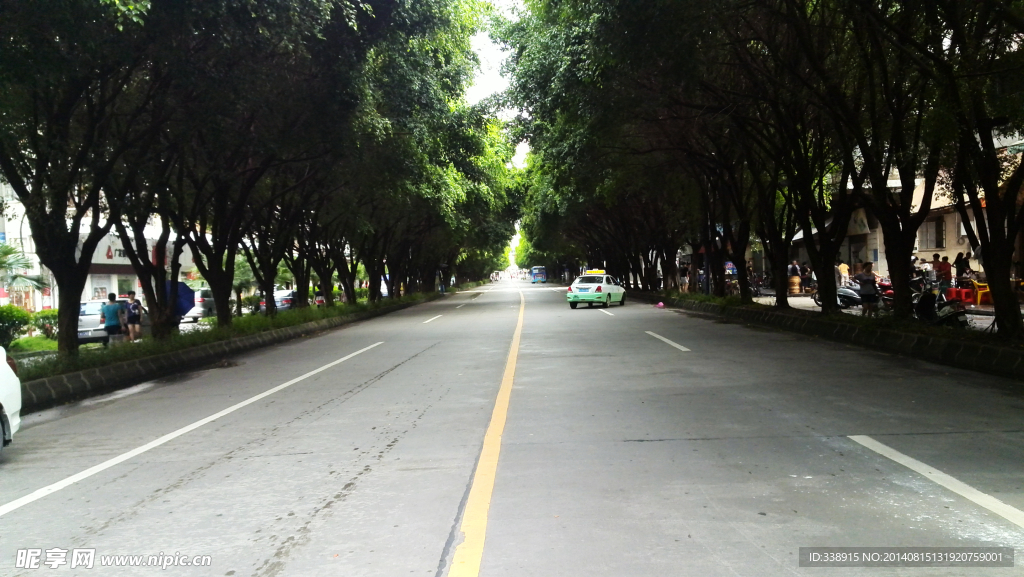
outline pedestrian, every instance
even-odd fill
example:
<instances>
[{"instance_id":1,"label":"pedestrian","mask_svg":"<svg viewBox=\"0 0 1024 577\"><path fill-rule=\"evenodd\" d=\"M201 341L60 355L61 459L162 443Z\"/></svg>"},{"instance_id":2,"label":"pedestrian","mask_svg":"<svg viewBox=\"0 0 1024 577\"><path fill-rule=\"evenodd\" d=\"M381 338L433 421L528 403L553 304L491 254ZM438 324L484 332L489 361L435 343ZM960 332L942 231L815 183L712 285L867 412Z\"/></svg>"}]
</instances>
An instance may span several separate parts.
<instances>
[{"instance_id":1,"label":"pedestrian","mask_svg":"<svg viewBox=\"0 0 1024 577\"><path fill-rule=\"evenodd\" d=\"M117 301L117 295L114 293L108 293L108 302L101 307L101 312L100 321L103 325L108 337L107 343L111 341L110 337L123 334L123 329L126 324L125 315L125 309Z\"/></svg>"},{"instance_id":2,"label":"pedestrian","mask_svg":"<svg viewBox=\"0 0 1024 577\"><path fill-rule=\"evenodd\" d=\"M952 287L952 266L949 262L948 256L944 256L936 266L936 275L940 290L944 292L947 289Z\"/></svg>"},{"instance_id":3,"label":"pedestrian","mask_svg":"<svg viewBox=\"0 0 1024 577\"><path fill-rule=\"evenodd\" d=\"M136 297L135 291L128 291L128 301L125 306L126 310L126 322L129 338L133 342L142 338L142 316L144 309L141 302Z\"/></svg>"},{"instance_id":4,"label":"pedestrian","mask_svg":"<svg viewBox=\"0 0 1024 577\"><path fill-rule=\"evenodd\" d=\"M809 263L805 262L801 265L800 269L801 286L805 292L810 288L811 284L811 277L812 269L808 264Z\"/></svg>"},{"instance_id":5,"label":"pedestrian","mask_svg":"<svg viewBox=\"0 0 1024 577\"><path fill-rule=\"evenodd\" d=\"M922 257L918 262L920 271L922 276L926 278L931 278L931 264Z\"/></svg>"},{"instance_id":6,"label":"pedestrian","mask_svg":"<svg viewBox=\"0 0 1024 577\"><path fill-rule=\"evenodd\" d=\"M869 261L862 264L862 272L856 275L855 279L860 285L860 294L862 301L862 316L877 316L877 305L879 300L876 277L872 269L874 264Z\"/></svg>"},{"instance_id":7,"label":"pedestrian","mask_svg":"<svg viewBox=\"0 0 1024 577\"><path fill-rule=\"evenodd\" d=\"M931 262L930 265L932 273L928 279L934 282L938 281L938 276L941 265L940 255L937 253L935 253Z\"/></svg>"},{"instance_id":8,"label":"pedestrian","mask_svg":"<svg viewBox=\"0 0 1024 577\"><path fill-rule=\"evenodd\" d=\"M793 260L791 264L788 268L788 277L800 277L801 275L800 268L799 264L797 260Z\"/></svg>"},{"instance_id":9,"label":"pedestrian","mask_svg":"<svg viewBox=\"0 0 1024 577\"><path fill-rule=\"evenodd\" d=\"M850 266L840 259L838 268L840 275L840 281L842 286L847 286L850 282Z\"/></svg>"}]
</instances>

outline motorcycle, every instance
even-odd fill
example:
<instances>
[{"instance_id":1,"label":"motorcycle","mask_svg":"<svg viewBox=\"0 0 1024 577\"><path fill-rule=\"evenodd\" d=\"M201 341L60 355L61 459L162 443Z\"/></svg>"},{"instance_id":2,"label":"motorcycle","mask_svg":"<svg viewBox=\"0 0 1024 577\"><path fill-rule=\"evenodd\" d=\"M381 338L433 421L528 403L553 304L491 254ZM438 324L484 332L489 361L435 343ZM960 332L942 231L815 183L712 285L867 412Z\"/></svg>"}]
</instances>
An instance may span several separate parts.
<instances>
[{"instance_id":1,"label":"motorcycle","mask_svg":"<svg viewBox=\"0 0 1024 577\"><path fill-rule=\"evenodd\" d=\"M858 291L849 286L839 286L837 289L837 303L841 309L846 309L862 305L862 299ZM812 296L813 301L817 306L822 307L821 292L815 291Z\"/></svg>"},{"instance_id":2,"label":"motorcycle","mask_svg":"<svg viewBox=\"0 0 1024 577\"><path fill-rule=\"evenodd\" d=\"M877 285L881 303L884 309L894 309L894 294L891 279L885 278L878 281ZM922 296L932 287L926 278L922 276L917 276L910 279L909 283L909 287L911 291L911 299L912 303L916 304Z\"/></svg>"},{"instance_id":3,"label":"motorcycle","mask_svg":"<svg viewBox=\"0 0 1024 577\"><path fill-rule=\"evenodd\" d=\"M969 325L966 309L960 299L945 299L944 295L939 295L929 287L920 296L914 307L915 315L917 319L929 324L940 326L945 326L957 329L966 329Z\"/></svg>"}]
</instances>

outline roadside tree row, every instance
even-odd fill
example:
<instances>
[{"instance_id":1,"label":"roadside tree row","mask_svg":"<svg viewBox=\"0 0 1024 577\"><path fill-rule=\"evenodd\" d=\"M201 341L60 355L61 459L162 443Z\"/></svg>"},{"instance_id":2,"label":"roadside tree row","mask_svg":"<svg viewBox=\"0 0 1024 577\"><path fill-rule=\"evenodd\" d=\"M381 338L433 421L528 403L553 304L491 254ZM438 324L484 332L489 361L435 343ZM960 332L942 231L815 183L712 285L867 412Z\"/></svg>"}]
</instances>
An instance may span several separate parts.
<instances>
[{"instance_id":1,"label":"roadside tree row","mask_svg":"<svg viewBox=\"0 0 1024 577\"><path fill-rule=\"evenodd\" d=\"M219 324L230 324L236 262L247 261L273 315L274 281L283 262L295 278L300 306L308 304L310 280L317 277L330 304L336 276L350 302L355 300L356 270L364 266L370 278L370 299L381 299L380 280L385 279L389 294L436 289L440 270L466 278L487 277L511 235L518 208L509 162L513 153L504 127L486 108L466 106L462 96L476 65L469 41L486 16L485 6L472 0L367 0L357 3L340 0L155 0L134 5L96 0L14 0L0 4L0 175L24 205L39 259L53 274L59 293L59 348L65 354L75 353L79 303L96 246L107 234L117 233L140 279L157 338L172 334L180 256L187 247L214 295ZM156 225L160 238L147 238L146 228Z\"/></svg>"},{"instance_id":2,"label":"roadside tree row","mask_svg":"<svg viewBox=\"0 0 1024 577\"><path fill-rule=\"evenodd\" d=\"M760 244L773 270L779 307L786 307L785 269L794 236L800 230L814 270L832 271L854 210L864 208L880 223L899 317L911 314L910 265L918 233L936 195L947 195L963 223L972 248L980 253L994 302L1000 334L1015 338L1024 335L1016 289L1011 282L1015 249L1024 219L1021 200L1024 174L1020 153L1005 143L1020 141L1024 119L1020 101L1024 3L1012 1L908 0L781 0L634 2L623 0L535 0L519 20L502 24L498 36L512 52L507 65L515 76L508 100L523 111L516 127L533 148L523 221L531 249L554 260L602 262L648 289L659 263L669 288L676 282L675 254L684 245L704 254L715 292L724 292L723 262L741 262L751 240ZM817 275L827 313L837 289L832 274ZM742 296L751 299L747 277L739 274Z\"/></svg>"}]
</instances>

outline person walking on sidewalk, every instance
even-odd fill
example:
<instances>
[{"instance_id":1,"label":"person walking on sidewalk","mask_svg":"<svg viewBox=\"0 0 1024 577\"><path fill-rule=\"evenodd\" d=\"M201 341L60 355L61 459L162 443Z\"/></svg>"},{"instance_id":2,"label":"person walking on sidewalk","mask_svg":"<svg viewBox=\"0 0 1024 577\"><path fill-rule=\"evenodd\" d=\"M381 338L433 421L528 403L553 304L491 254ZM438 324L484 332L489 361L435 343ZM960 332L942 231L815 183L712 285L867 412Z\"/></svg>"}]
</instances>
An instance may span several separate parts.
<instances>
[{"instance_id":1,"label":"person walking on sidewalk","mask_svg":"<svg viewBox=\"0 0 1024 577\"><path fill-rule=\"evenodd\" d=\"M840 275L840 286L847 286L850 282L850 266L840 259L839 263L838 268Z\"/></svg>"},{"instance_id":2,"label":"person walking on sidewalk","mask_svg":"<svg viewBox=\"0 0 1024 577\"><path fill-rule=\"evenodd\" d=\"M856 275L855 279L860 285L860 294L862 301L862 316L873 316L877 317L877 306L879 299L876 277L872 269L873 267L873 262L864 262L862 272Z\"/></svg>"}]
</instances>

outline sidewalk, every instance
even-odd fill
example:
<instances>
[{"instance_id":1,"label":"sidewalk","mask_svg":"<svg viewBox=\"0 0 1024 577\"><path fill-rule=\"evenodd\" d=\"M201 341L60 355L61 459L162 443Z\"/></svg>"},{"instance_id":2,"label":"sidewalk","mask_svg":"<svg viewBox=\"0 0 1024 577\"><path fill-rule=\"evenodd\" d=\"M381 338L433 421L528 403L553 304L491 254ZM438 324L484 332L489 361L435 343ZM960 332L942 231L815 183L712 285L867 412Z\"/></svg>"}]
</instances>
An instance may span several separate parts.
<instances>
[{"instance_id":1,"label":"sidewalk","mask_svg":"<svg viewBox=\"0 0 1024 577\"><path fill-rule=\"evenodd\" d=\"M789 303L792 308L802 310L812 310L816 311L820 309L807 294L789 295ZM976 305L970 304L966 304L966 311L969 315L978 316L986 316L991 317L995 316L994 307L989 304ZM754 297L754 302L771 306L775 304L775 296ZM1022 314L1024 314L1024 306L1021 307ZM851 309L855 312L860 309ZM850 309L845 312L851 312Z\"/></svg>"}]
</instances>

